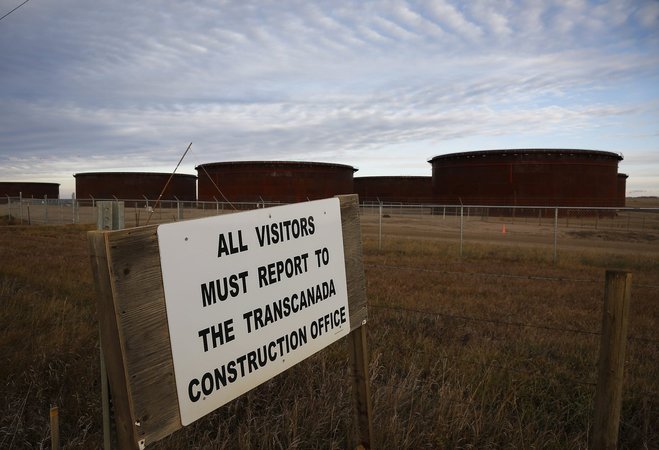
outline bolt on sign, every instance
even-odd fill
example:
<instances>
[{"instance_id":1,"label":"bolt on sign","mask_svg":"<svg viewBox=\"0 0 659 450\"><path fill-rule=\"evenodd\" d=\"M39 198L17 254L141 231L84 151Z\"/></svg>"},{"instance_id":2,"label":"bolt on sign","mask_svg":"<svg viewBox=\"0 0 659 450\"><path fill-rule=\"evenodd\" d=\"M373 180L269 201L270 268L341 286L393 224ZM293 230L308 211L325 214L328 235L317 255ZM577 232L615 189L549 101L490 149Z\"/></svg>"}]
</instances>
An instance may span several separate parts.
<instances>
[{"instance_id":1,"label":"bolt on sign","mask_svg":"<svg viewBox=\"0 0 659 450\"><path fill-rule=\"evenodd\" d=\"M187 425L291 367L349 333L350 325L339 198L333 198L190 221L160 225L157 231L165 301L176 387L182 424Z\"/></svg>"}]
</instances>

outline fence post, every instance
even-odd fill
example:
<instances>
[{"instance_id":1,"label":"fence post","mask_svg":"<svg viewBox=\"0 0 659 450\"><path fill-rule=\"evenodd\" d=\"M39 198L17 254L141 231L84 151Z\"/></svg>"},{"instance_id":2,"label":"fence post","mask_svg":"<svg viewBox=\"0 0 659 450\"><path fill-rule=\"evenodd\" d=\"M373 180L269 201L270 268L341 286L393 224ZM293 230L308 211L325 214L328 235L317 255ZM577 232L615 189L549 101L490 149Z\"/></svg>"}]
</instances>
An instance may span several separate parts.
<instances>
[{"instance_id":1,"label":"fence post","mask_svg":"<svg viewBox=\"0 0 659 450\"><path fill-rule=\"evenodd\" d=\"M11 220L11 199L9 195L7 193L8 214L8 224Z\"/></svg>"},{"instance_id":2,"label":"fence post","mask_svg":"<svg viewBox=\"0 0 659 450\"><path fill-rule=\"evenodd\" d=\"M557 240L558 220L558 208L555 208L554 215L554 246L553 263L556 264L557 262Z\"/></svg>"},{"instance_id":3,"label":"fence post","mask_svg":"<svg viewBox=\"0 0 659 450\"><path fill-rule=\"evenodd\" d=\"M601 341L598 368L598 379L594 403L593 433L590 448L591 450L610 449L616 449L617 445L622 398L622 387L624 373L625 351L627 335L632 274L624 271L610 271L606 272Z\"/></svg>"},{"instance_id":4,"label":"fence post","mask_svg":"<svg viewBox=\"0 0 659 450\"><path fill-rule=\"evenodd\" d=\"M350 348L350 357L353 388L355 422L357 432L356 443L360 446L356 448L372 449L372 414L370 398L370 390L369 381L366 324L362 324L361 326L351 332L348 336L348 344Z\"/></svg>"},{"instance_id":5,"label":"fence post","mask_svg":"<svg viewBox=\"0 0 659 450\"><path fill-rule=\"evenodd\" d=\"M382 221L383 211L382 202L380 202L379 205L379 247L378 245L379 250L382 250Z\"/></svg>"},{"instance_id":6,"label":"fence post","mask_svg":"<svg viewBox=\"0 0 659 450\"><path fill-rule=\"evenodd\" d=\"M461 205L460 210L460 257L464 256L463 255L463 238L464 218L463 209L464 209L463 205Z\"/></svg>"},{"instance_id":7,"label":"fence post","mask_svg":"<svg viewBox=\"0 0 659 450\"><path fill-rule=\"evenodd\" d=\"M19 205L20 221L21 225L23 222L23 217L22 198L22 192L23 191L19 192Z\"/></svg>"},{"instance_id":8,"label":"fence post","mask_svg":"<svg viewBox=\"0 0 659 450\"><path fill-rule=\"evenodd\" d=\"M60 450L60 437L59 420L58 407L53 405L50 409L50 413L49 415L50 419L51 439L51 450Z\"/></svg>"},{"instance_id":9,"label":"fence post","mask_svg":"<svg viewBox=\"0 0 659 450\"><path fill-rule=\"evenodd\" d=\"M176 199L177 211L177 221L178 221L182 220L183 216L181 208L179 199L175 196L173 197Z\"/></svg>"}]
</instances>

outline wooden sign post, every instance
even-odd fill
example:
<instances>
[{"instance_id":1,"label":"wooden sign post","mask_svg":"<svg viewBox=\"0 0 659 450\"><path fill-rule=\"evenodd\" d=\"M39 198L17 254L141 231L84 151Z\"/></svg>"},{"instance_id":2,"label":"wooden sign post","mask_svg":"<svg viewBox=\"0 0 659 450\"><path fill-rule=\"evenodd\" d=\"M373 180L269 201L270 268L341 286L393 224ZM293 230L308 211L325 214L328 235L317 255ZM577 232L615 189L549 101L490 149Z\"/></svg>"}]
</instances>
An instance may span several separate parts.
<instances>
[{"instance_id":1,"label":"wooden sign post","mask_svg":"<svg viewBox=\"0 0 659 450\"><path fill-rule=\"evenodd\" d=\"M293 365L342 336L350 336L356 424L355 445L372 449L372 429L365 325L367 314L357 195L171 224L115 231L89 232L92 266L96 282L101 339L114 403L119 448L142 448L170 434Z\"/></svg>"}]
</instances>

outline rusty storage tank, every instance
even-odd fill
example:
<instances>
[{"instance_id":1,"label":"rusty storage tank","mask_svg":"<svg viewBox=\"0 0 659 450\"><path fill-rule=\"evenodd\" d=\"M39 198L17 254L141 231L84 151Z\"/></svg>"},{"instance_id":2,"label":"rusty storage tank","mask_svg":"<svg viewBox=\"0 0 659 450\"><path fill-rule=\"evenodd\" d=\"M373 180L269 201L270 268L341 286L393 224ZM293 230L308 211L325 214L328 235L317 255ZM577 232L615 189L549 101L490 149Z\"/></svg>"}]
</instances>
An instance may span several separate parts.
<instances>
[{"instance_id":1,"label":"rusty storage tank","mask_svg":"<svg viewBox=\"0 0 659 450\"><path fill-rule=\"evenodd\" d=\"M433 199L432 194L432 177L428 176L368 176L366 177L356 177L354 181L355 193L359 194L360 202L371 202L423 204L432 203Z\"/></svg>"},{"instance_id":2,"label":"rusty storage tank","mask_svg":"<svg viewBox=\"0 0 659 450\"><path fill-rule=\"evenodd\" d=\"M358 170L349 165L313 162L267 161L237 161L233 162L219 162L203 164L196 167L198 174L198 196L201 201L224 200L223 196L231 202L276 202L291 203L330 197L335 195L353 193L353 173Z\"/></svg>"},{"instance_id":3,"label":"rusty storage tank","mask_svg":"<svg viewBox=\"0 0 659 450\"><path fill-rule=\"evenodd\" d=\"M33 198L44 199L42 198L55 199L59 199L59 183L33 182L0 182L0 195L12 197Z\"/></svg>"},{"instance_id":4,"label":"rusty storage tank","mask_svg":"<svg viewBox=\"0 0 659 450\"><path fill-rule=\"evenodd\" d=\"M625 207L626 203L626 181L628 177L628 174L619 173L617 176L617 202L616 206L621 207Z\"/></svg>"},{"instance_id":5,"label":"rusty storage tank","mask_svg":"<svg viewBox=\"0 0 659 450\"><path fill-rule=\"evenodd\" d=\"M76 195L78 199L116 199L127 200L136 199L141 201L145 197L150 200L156 200L160 195L163 189L167 185L167 189L163 193L162 200L169 200L196 201L196 175L162 173L140 172L90 172L75 174L76 184ZM170 177L171 181L167 184Z\"/></svg>"},{"instance_id":6,"label":"rusty storage tank","mask_svg":"<svg viewBox=\"0 0 659 450\"><path fill-rule=\"evenodd\" d=\"M550 206L579 206L610 207L618 205L618 163L623 159L620 154L604 151L573 149L509 149L477 151L440 155L431 159L433 192L436 202L444 204Z\"/></svg>"}]
</instances>

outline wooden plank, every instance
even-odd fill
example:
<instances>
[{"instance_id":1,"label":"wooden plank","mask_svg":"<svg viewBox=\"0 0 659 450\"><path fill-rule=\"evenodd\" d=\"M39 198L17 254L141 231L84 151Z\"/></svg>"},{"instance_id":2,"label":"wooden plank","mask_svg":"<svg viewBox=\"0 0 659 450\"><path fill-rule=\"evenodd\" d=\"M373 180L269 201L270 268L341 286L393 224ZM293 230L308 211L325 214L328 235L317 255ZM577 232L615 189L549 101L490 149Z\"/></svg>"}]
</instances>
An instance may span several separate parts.
<instances>
[{"instance_id":1,"label":"wooden plank","mask_svg":"<svg viewBox=\"0 0 659 450\"><path fill-rule=\"evenodd\" d=\"M118 344L123 351L128 391L132 400L131 415L136 441L147 445L168 435L182 427L179 413L165 304L157 236L157 225L106 233L107 243L110 255L108 263L112 279L112 287L116 312L115 319L120 331Z\"/></svg>"},{"instance_id":2,"label":"wooden plank","mask_svg":"<svg viewBox=\"0 0 659 450\"><path fill-rule=\"evenodd\" d=\"M604 300L602 330L598 368L598 381L595 395L593 429L590 449L616 449L617 445L622 398L622 392L624 373L625 352L627 336L632 274L624 271L607 271Z\"/></svg>"},{"instance_id":3,"label":"wooden plank","mask_svg":"<svg viewBox=\"0 0 659 450\"><path fill-rule=\"evenodd\" d=\"M115 319L114 295L112 279L108 262L109 255L107 251L105 232L89 232L88 237L92 270L95 281L99 327L108 377L113 394L118 444L125 449L136 448L135 443L131 403L128 387L126 370L120 338L120 325Z\"/></svg>"},{"instance_id":4,"label":"wooden plank","mask_svg":"<svg viewBox=\"0 0 659 450\"><path fill-rule=\"evenodd\" d=\"M365 284L365 278L363 266L362 247L359 211L358 195L354 194L348 195L339 195L341 214L345 263L350 317L351 332L366 323L367 317L367 304Z\"/></svg>"},{"instance_id":5,"label":"wooden plank","mask_svg":"<svg viewBox=\"0 0 659 450\"><path fill-rule=\"evenodd\" d=\"M141 393L133 396L135 422L139 423L138 434L148 444L168 435L182 427L178 406L161 270L156 226L151 226L109 233L108 242L112 249L112 260L111 267L114 277L116 296L115 300L122 326L131 393Z\"/></svg>"},{"instance_id":6,"label":"wooden plank","mask_svg":"<svg viewBox=\"0 0 659 450\"><path fill-rule=\"evenodd\" d=\"M120 448L133 448L148 445L174 432L182 427L178 405L164 294L156 225L117 231L92 231L89 235L93 271L96 279L100 327L117 419L117 431ZM367 318L364 272L362 262L362 248L357 195L340 196L351 331L360 328Z\"/></svg>"}]
</instances>

